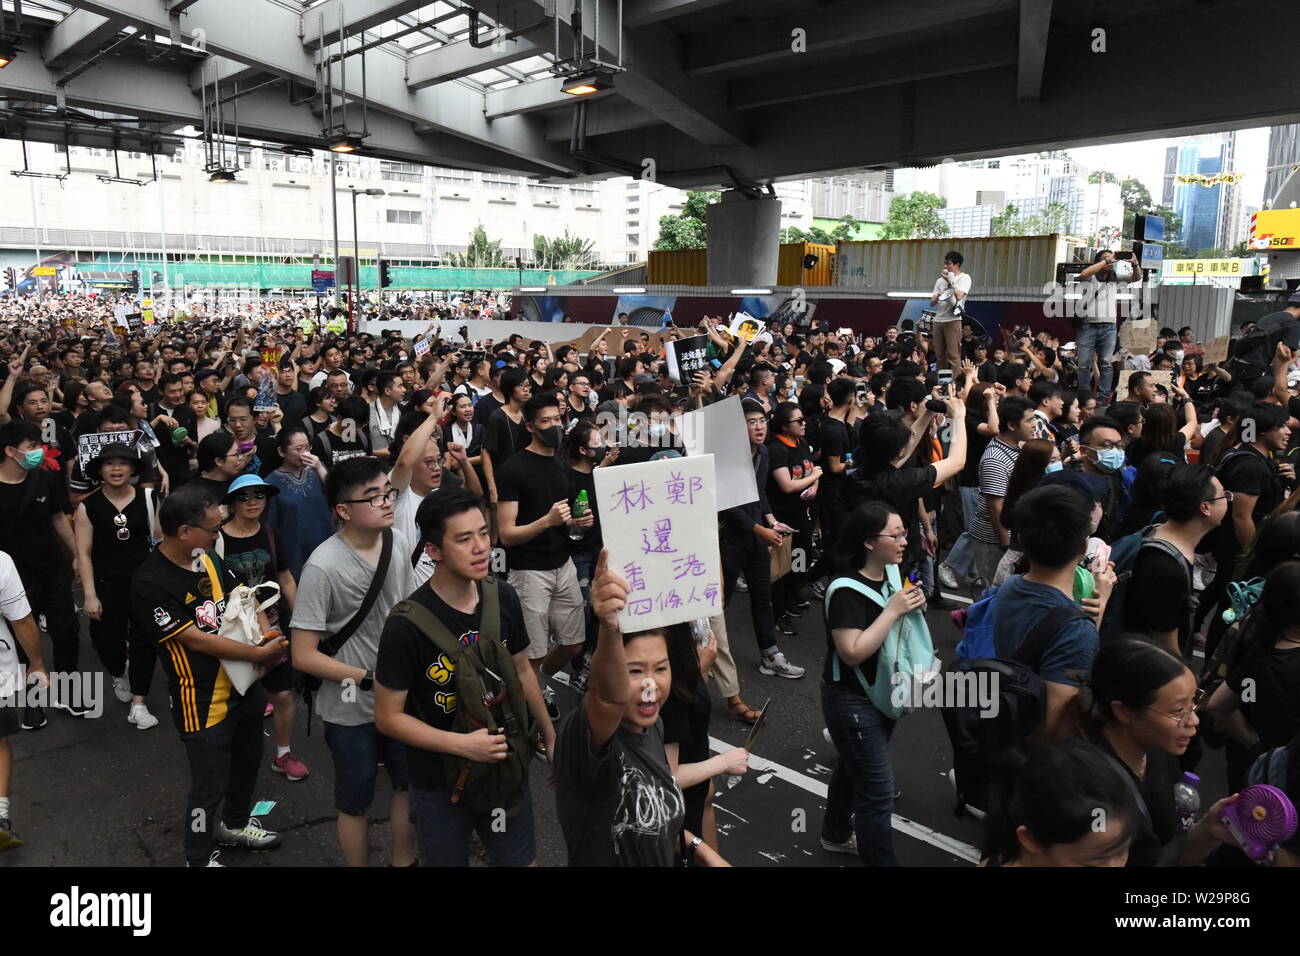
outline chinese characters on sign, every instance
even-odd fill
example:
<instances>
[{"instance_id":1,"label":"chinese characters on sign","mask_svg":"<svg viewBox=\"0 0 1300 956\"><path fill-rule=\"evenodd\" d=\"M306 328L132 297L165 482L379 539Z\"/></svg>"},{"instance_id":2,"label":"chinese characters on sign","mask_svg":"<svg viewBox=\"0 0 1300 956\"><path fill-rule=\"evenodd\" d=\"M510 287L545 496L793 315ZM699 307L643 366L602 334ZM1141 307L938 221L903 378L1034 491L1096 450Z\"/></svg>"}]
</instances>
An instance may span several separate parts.
<instances>
[{"instance_id":1,"label":"chinese characters on sign","mask_svg":"<svg viewBox=\"0 0 1300 956\"><path fill-rule=\"evenodd\" d=\"M604 536L611 567L619 569L632 590L620 621L624 632L644 630L714 615L721 610L722 595L713 455L668 459L595 471L595 486L604 522Z\"/></svg>"}]
</instances>

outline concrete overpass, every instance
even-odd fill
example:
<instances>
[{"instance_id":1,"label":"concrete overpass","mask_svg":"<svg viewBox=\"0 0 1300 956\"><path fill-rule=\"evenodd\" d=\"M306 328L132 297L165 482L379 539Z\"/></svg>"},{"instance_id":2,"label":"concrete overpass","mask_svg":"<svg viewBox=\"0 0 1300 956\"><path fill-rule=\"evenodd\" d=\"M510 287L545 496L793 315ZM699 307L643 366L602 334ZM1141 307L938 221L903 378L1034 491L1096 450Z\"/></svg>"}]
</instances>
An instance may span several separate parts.
<instances>
[{"instance_id":1,"label":"concrete overpass","mask_svg":"<svg viewBox=\"0 0 1300 956\"><path fill-rule=\"evenodd\" d=\"M1300 120L1300 86L1286 79L1285 45L1300 32L1300 4L1273 0L1146 0L1135 5L1023 0L415 0L6 0L0 34L18 47L13 61L0 71L0 130L5 136L142 150L163 149L182 126L202 127L204 95L220 94L228 125L237 112L239 136L319 149L347 103L346 132L362 132L361 52L365 46L365 153L400 160L562 179L652 171L660 181L681 186L740 186L751 195L773 179L847 170L923 164L1023 150L1131 140L1156 133L1185 134ZM560 77L579 37L588 57L615 65L609 87L580 100L561 91Z\"/></svg>"}]
</instances>

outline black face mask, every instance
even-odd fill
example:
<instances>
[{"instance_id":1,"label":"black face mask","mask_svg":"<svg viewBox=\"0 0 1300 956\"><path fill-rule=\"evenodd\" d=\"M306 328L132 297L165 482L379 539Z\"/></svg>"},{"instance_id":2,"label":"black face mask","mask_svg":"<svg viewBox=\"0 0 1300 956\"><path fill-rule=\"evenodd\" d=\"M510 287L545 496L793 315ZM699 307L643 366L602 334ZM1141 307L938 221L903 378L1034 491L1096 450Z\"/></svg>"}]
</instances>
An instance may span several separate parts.
<instances>
[{"instance_id":1,"label":"black face mask","mask_svg":"<svg viewBox=\"0 0 1300 956\"><path fill-rule=\"evenodd\" d=\"M608 453L608 448L604 445L593 448L589 447L585 449L586 453L590 455L594 462L598 464L603 461Z\"/></svg>"},{"instance_id":2,"label":"black face mask","mask_svg":"<svg viewBox=\"0 0 1300 956\"><path fill-rule=\"evenodd\" d=\"M554 449L558 449L563 441L563 428L558 425L547 428L538 430L534 433L541 442L548 447Z\"/></svg>"}]
</instances>

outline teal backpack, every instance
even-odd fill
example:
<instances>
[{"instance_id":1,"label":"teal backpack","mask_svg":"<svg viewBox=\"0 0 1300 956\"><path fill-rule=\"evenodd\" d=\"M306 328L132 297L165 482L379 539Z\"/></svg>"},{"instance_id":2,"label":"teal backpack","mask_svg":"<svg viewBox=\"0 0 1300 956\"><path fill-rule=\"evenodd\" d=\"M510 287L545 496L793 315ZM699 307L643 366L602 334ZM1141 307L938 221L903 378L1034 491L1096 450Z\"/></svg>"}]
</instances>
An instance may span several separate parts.
<instances>
[{"instance_id":1,"label":"teal backpack","mask_svg":"<svg viewBox=\"0 0 1300 956\"><path fill-rule=\"evenodd\" d=\"M935 654L930 632L923 613L918 610L906 614L899 618L879 648L874 682L868 682L859 667L851 668L872 704L885 716L895 720L910 710L906 703L896 702L894 693L897 681L904 679L910 682L926 681L925 675L934 673ZM883 608L894 594L903 588L898 565L888 565L883 596L850 577L835 578L828 587L824 599L824 612L828 614L832 595L841 588L851 589ZM840 678L841 659L832 645L832 680L838 682ZM914 687L912 682L908 696Z\"/></svg>"}]
</instances>

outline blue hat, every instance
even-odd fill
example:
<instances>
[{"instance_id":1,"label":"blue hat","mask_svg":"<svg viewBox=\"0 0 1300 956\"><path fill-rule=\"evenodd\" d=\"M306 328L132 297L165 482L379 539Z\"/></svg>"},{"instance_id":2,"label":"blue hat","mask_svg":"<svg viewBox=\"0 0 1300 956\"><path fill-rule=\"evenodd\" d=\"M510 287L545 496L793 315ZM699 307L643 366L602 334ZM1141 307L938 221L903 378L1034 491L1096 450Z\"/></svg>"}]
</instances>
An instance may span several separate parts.
<instances>
[{"instance_id":1,"label":"blue hat","mask_svg":"<svg viewBox=\"0 0 1300 956\"><path fill-rule=\"evenodd\" d=\"M230 503L237 493L251 487L261 488L269 496L276 496L279 492L279 488L266 482L258 474L246 474L238 477L231 483L223 500L226 503Z\"/></svg>"}]
</instances>

